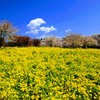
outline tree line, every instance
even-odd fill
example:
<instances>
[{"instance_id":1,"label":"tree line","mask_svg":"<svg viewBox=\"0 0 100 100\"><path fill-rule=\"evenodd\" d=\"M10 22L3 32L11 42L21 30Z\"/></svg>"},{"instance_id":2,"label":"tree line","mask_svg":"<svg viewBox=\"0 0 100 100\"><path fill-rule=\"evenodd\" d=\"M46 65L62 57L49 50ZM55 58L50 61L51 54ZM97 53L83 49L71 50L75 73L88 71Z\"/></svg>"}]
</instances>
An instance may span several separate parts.
<instances>
[{"instance_id":1,"label":"tree line","mask_svg":"<svg viewBox=\"0 0 100 100\"><path fill-rule=\"evenodd\" d=\"M80 34L74 33L70 33L63 38L58 38L54 36L49 36L42 39L33 39L27 36L23 36L19 35L16 34L17 30L10 22L5 20L6 21L1 21L0 24L0 48L1 46L12 47L17 46L21 47L28 46L43 46L58 47L69 48L67 47L72 48L100 48L100 34L89 36L83 36Z\"/></svg>"}]
</instances>

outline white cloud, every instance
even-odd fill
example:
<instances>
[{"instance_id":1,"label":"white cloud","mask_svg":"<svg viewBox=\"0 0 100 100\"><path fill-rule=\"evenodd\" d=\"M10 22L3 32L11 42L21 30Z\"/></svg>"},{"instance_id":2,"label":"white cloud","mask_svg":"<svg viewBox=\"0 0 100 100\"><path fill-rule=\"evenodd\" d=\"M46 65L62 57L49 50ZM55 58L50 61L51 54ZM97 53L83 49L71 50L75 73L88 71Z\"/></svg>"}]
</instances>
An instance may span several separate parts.
<instances>
[{"instance_id":1,"label":"white cloud","mask_svg":"<svg viewBox=\"0 0 100 100\"><path fill-rule=\"evenodd\" d=\"M39 18L37 18L35 19L30 21L30 22L27 26L28 28L33 29L37 28L37 27L41 26L41 25L46 23L43 19Z\"/></svg>"},{"instance_id":2,"label":"white cloud","mask_svg":"<svg viewBox=\"0 0 100 100\"><path fill-rule=\"evenodd\" d=\"M67 33L68 32L72 31L72 29L67 29L65 32Z\"/></svg>"},{"instance_id":3,"label":"white cloud","mask_svg":"<svg viewBox=\"0 0 100 100\"><path fill-rule=\"evenodd\" d=\"M27 34L31 33L32 34L38 34L39 30L38 29L35 29L31 30L25 33Z\"/></svg>"},{"instance_id":4,"label":"white cloud","mask_svg":"<svg viewBox=\"0 0 100 100\"><path fill-rule=\"evenodd\" d=\"M51 37L49 36L53 37L51 36L61 39L63 38L59 36L57 36L45 34L43 35L42 35L38 37L35 37L41 39L42 37L42 39L47 37Z\"/></svg>"},{"instance_id":5,"label":"white cloud","mask_svg":"<svg viewBox=\"0 0 100 100\"><path fill-rule=\"evenodd\" d=\"M42 26L44 27L40 27L40 31L44 31L42 32L48 33L52 31L55 31L57 29L52 26L50 27L46 27Z\"/></svg>"},{"instance_id":6,"label":"white cloud","mask_svg":"<svg viewBox=\"0 0 100 100\"><path fill-rule=\"evenodd\" d=\"M30 22L27 26L29 29L28 33L27 31L26 34L30 33L34 34L38 34L40 32L48 33L52 31L55 31L57 29L55 27L51 26L50 27L44 26L40 26L47 23L41 18L37 18L35 19L30 21Z\"/></svg>"}]
</instances>

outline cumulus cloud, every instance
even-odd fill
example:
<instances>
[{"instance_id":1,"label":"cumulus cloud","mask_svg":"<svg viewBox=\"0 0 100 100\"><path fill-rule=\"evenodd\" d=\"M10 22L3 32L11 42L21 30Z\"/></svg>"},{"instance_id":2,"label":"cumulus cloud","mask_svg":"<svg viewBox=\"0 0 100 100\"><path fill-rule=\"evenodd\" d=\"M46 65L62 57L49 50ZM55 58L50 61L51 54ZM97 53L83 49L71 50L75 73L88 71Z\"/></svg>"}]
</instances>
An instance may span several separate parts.
<instances>
[{"instance_id":1,"label":"cumulus cloud","mask_svg":"<svg viewBox=\"0 0 100 100\"><path fill-rule=\"evenodd\" d=\"M40 26L47 23L43 20L44 19L38 18L35 19L30 21L28 25L27 23L27 26L29 29L28 33L27 31L26 34L30 33L37 34L40 32L48 33L52 31L55 31L57 29L53 26L48 27L46 26Z\"/></svg>"},{"instance_id":2,"label":"cumulus cloud","mask_svg":"<svg viewBox=\"0 0 100 100\"><path fill-rule=\"evenodd\" d=\"M42 26L44 27L40 27L40 31L44 31L42 32L48 33L52 31L55 31L57 29L52 26L50 27L46 27Z\"/></svg>"},{"instance_id":3,"label":"cumulus cloud","mask_svg":"<svg viewBox=\"0 0 100 100\"><path fill-rule=\"evenodd\" d=\"M43 19L39 18L37 18L35 19L30 21L30 22L27 26L28 28L33 29L37 28L37 27L41 26L41 25L46 23Z\"/></svg>"},{"instance_id":4,"label":"cumulus cloud","mask_svg":"<svg viewBox=\"0 0 100 100\"><path fill-rule=\"evenodd\" d=\"M38 34L39 30L37 29L33 29L25 33L27 34L31 33Z\"/></svg>"}]
</instances>

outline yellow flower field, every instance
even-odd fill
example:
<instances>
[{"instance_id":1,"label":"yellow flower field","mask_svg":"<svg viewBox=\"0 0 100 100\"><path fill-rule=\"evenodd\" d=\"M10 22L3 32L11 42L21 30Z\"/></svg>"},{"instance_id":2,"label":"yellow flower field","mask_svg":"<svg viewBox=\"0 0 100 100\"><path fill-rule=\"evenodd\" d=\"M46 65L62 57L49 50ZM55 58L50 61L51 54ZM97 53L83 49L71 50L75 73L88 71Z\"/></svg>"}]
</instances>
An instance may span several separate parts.
<instances>
[{"instance_id":1,"label":"yellow flower field","mask_svg":"<svg viewBox=\"0 0 100 100\"><path fill-rule=\"evenodd\" d=\"M98 49L72 49L60 48L40 47L25 47L21 48L16 47L12 48L1 48L0 51L0 100L100 100L100 50Z\"/></svg>"}]
</instances>

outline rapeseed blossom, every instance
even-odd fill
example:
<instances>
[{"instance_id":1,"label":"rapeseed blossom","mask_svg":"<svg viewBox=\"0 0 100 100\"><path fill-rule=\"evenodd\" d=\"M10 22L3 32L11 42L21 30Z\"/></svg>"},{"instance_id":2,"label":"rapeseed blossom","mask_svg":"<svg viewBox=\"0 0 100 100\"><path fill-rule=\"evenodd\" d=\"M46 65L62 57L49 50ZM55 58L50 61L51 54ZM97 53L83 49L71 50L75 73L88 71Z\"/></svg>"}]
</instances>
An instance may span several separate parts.
<instances>
[{"instance_id":1,"label":"rapeseed blossom","mask_svg":"<svg viewBox=\"0 0 100 100\"><path fill-rule=\"evenodd\" d=\"M80 100L94 100L92 99L99 100L100 98L100 50L96 49L71 49L43 47L38 48L34 47L30 47L24 48L26 47L20 48L15 47L13 48L6 48L0 49L0 99L9 100L18 100L22 99L27 100Z\"/></svg>"}]
</instances>

